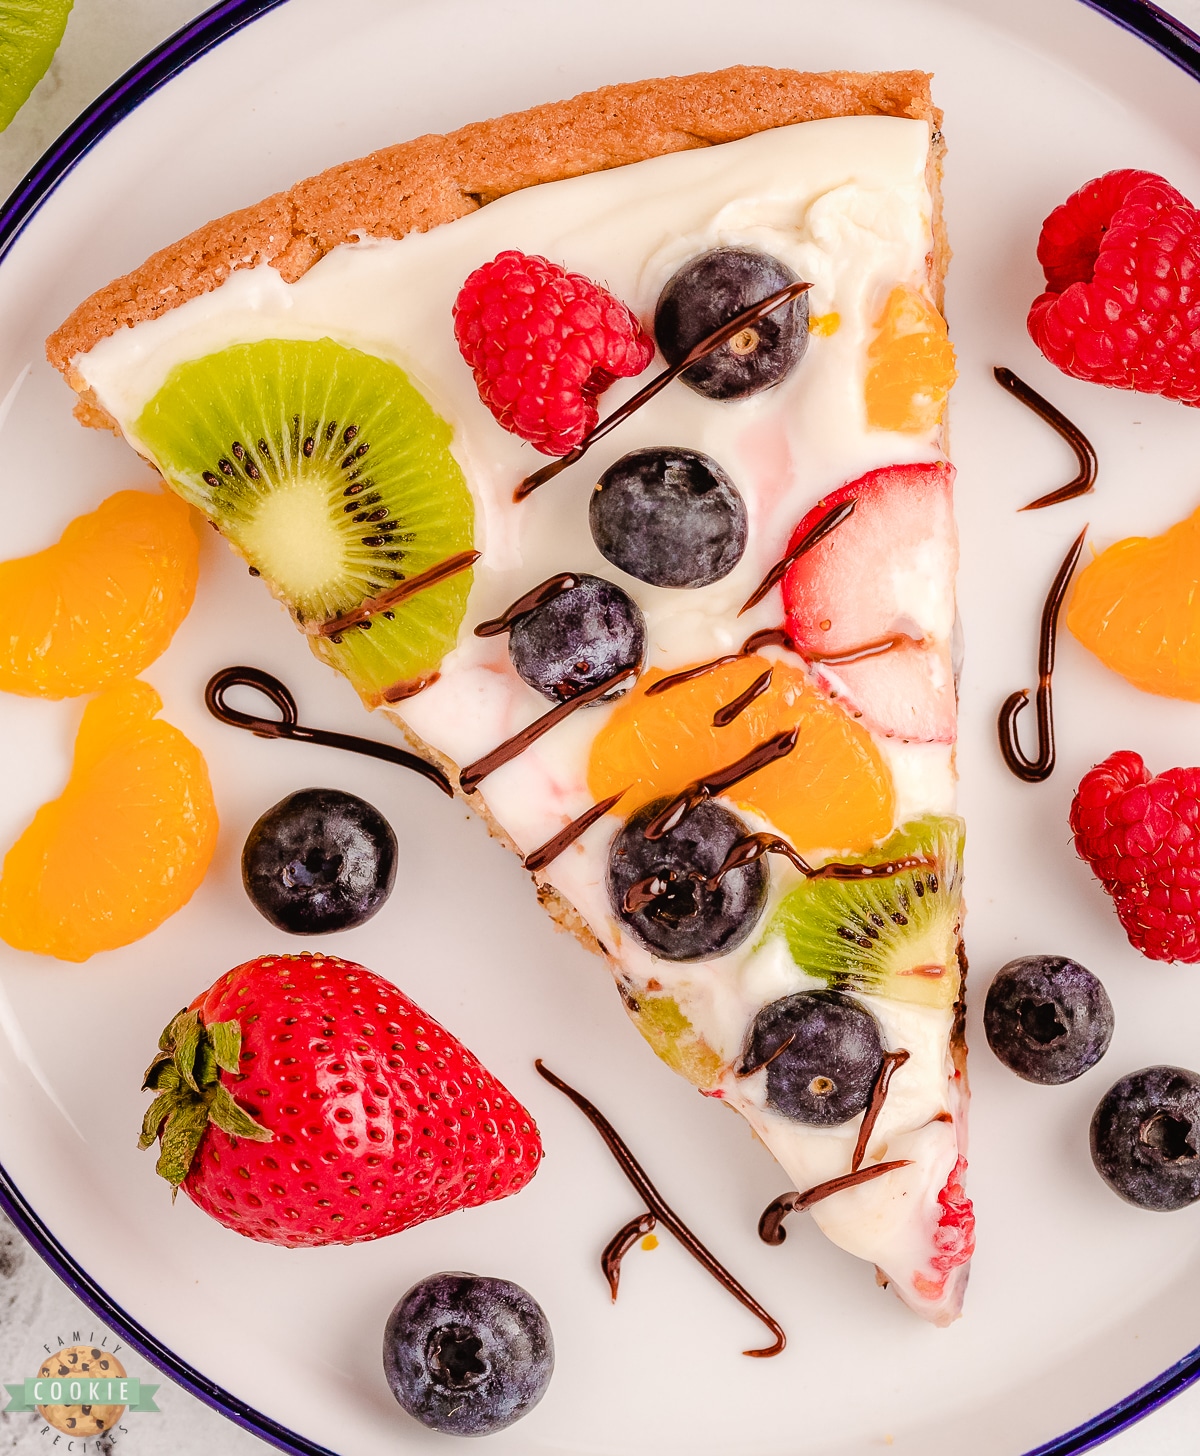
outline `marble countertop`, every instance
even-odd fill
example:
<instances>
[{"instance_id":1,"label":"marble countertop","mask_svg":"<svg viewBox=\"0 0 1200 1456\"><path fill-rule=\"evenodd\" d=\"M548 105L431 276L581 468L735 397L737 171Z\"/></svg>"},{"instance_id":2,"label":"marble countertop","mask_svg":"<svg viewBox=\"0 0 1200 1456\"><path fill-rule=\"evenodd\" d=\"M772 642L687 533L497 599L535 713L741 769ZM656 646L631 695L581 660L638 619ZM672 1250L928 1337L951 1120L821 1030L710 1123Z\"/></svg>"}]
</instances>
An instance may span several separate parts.
<instances>
[{"instance_id":1,"label":"marble countertop","mask_svg":"<svg viewBox=\"0 0 1200 1456\"><path fill-rule=\"evenodd\" d=\"M0 138L0 198L7 195L50 143L90 101L146 51L208 7L197 0L76 0L62 48L31 99ZM48 1269L0 1215L0 1380L16 1380L34 1372L58 1339L70 1344L102 1338L105 1332L92 1315ZM162 1413L159 1417L127 1419L115 1440L88 1441L88 1448L102 1456L117 1448L125 1456L259 1456L273 1449L209 1409L134 1355L125 1359L130 1374L161 1383L155 1399ZM1104 1447L1107 1456L1194 1456L1200 1446L1200 1389L1198 1385ZM38 1415L0 1415L0 1456L37 1456L67 1449L67 1437L56 1447ZM1162 7L1200 31L1200 0L1160 0ZM108 1335L108 1348L120 1350L120 1342Z\"/></svg>"}]
</instances>

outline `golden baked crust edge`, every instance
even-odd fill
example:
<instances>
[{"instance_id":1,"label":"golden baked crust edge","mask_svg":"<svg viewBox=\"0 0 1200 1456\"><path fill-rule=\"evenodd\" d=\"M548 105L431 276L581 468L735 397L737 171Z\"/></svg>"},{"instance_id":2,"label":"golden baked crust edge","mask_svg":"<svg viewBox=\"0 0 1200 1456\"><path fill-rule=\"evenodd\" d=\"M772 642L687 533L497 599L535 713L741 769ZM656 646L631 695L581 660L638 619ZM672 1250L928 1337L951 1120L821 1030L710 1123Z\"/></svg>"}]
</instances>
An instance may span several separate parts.
<instances>
[{"instance_id":1,"label":"golden baked crust edge","mask_svg":"<svg viewBox=\"0 0 1200 1456\"><path fill-rule=\"evenodd\" d=\"M780 126L847 115L883 115L925 120L931 125L929 183L934 205L934 245L929 262L929 281L939 308L948 253L941 218L942 112L931 103L930 76L921 71L807 73L775 68L738 66L723 71L619 84L470 125L444 135L427 135L336 166L263 201L210 222L85 299L47 341L47 357L81 396L75 412L85 425L117 429L71 362L117 330L152 319L219 286L235 269L269 264L291 283L333 248L361 236L398 238L455 220L504 195L538 184L617 167L665 154L721 143Z\"/></svg>"}]
</instances>

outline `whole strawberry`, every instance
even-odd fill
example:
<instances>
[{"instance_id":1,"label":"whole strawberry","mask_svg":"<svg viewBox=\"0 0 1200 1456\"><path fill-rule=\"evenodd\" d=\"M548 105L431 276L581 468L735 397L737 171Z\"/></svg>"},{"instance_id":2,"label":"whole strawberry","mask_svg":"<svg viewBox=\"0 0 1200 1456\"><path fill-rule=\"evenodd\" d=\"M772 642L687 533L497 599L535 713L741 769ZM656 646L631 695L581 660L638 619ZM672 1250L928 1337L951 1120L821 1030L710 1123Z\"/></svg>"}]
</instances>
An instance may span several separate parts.
<instances>
[{"instance_id":1,"label":"whole strawberry","mask_svg":"<svg viewBox=\"0 0 1200 1456\"><path fill-rule=\"evenodd\" d=\"M588 278L568 272L544 258L509 249L476 270L465 281L454 306L454 333L463 357L473 371L480 398L501 425L549 455L565 455L598 423L597 397L618 377L634 377L649 365L655 349L626 305Z\"/></svg>"},{"instance_id":2,"label":"whole strawberry","mask_svg":"<svg viewBox=\"0 0 1200 1456\"><path fill-rule=\"evenodd\" d=\"M1076 847L1113 899L1120 920L1132 945L1152 960L1200 962L1200 768L1174 768L1152 778L1138 753L1119 750L1084 776L1078 788L1069 814Z\"/></svg>"},{"instance_id":3,"label":"whole strawberry","mask_svg":"<svg viewBox=\"0 0 1200 1456\"><path fill-rule=\"evenodd\" d=\"M517 1192L535 1174L543 1150L531 1116L474 1056L392 984L354 963L318 954L264 956L230 970L167 1026L144 1083L159 1094L145 1116L140 1146L162 1140L157 1171L219 1222L253 1239L293 1247L356 1242L388 1235L457 1209L475 1206Z\"/></svg>"},{"instance_id":4,"label":"whole strawberry","mask_svg":"<svg viewBox=\"0 0 1200 1456\"><path fill-rule=\"evenodd\" d=\"M1160 176L1143 171L1119 170L1088 182L1045 219L1037 248L1048 288L1033 302L1028 319L1029 334L1048 359L1068 375L1114 387L1160 394L1194 405L1200 404L1200 296L1195 285L1200 266L1200 212Z\"/></svg>"}]
</instances>

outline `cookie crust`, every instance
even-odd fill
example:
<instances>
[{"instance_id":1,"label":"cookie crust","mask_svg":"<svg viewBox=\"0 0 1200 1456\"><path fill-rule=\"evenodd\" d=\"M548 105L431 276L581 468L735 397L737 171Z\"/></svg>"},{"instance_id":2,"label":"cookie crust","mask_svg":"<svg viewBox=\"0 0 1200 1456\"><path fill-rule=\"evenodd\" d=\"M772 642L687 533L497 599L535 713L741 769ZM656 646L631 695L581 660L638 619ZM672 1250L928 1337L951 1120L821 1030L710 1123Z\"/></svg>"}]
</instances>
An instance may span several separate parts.
<instances>
[{"instance_id":1,"label":"cookie crust","mask_svg":"<svg viewBox=\"0 0 1200 1456\"><path fill-rule=\"evenodd\" d=\"M929 183L934 203L934 244L929 261L929 284L939 308L948 254L941 219L942 112L931 101L929 75L920 71L806 73L774 68L738 66L717 72L620 84L375 151L298 183L293 188L206 224L85 299L47 341L47 357L81 396L75 412L85 425L116 430L116 424L96 400L71 362L110 334L153 318L218 287L234 269L269 264L292 283L333 248L362 236L397 239L465 216L501 196L535 185L630 164L669 153L718 144L784 125L848 115L883 115L925 120L931 127Z\"/></svg>"}]
</instances>

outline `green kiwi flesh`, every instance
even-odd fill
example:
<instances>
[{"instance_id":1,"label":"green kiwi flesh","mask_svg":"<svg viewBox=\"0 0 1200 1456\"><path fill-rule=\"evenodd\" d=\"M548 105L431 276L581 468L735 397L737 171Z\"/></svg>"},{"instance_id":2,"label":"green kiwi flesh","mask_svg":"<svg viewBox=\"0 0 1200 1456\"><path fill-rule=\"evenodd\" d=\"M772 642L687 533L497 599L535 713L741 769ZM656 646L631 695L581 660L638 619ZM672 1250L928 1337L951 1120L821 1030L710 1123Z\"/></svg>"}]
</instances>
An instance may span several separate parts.
<instances>
[{"instance_id":1,"label":"green kiwi flesh","mask_svg":"<svg viewBox=\"0 0 1200 1456\"><path fill-rule=\"evenodd\" d=\"M473 545L474 510L470 492L449 447L452 431L396 364L329 340L269 340L231 347L175 367L131 429L136 442L151 456L172 488L211 521L289 609L319 657L345 674L368 704L403 697L406 687L431 677L456 641L473 575L464 570L344 630L330 632L327 625Z\"/></svg>"},{"instance_id":2,"label":"green kiwi flesh","mask_svg":"<svg viewBox=\"0 0 1200 1456\"><path fill-rule=\"evenodd\" d=\"M879 865L920 857L922 864L871 879L810 878L803 881L784 898L767 928L767 936L784 935L796 964L835 989L857 991L940 1008L952 1007L959 993L958 947L962 908L962 874L963 822L955 817L929 816L908 823L856 864Z\"/></svg>"}]
</instances>

